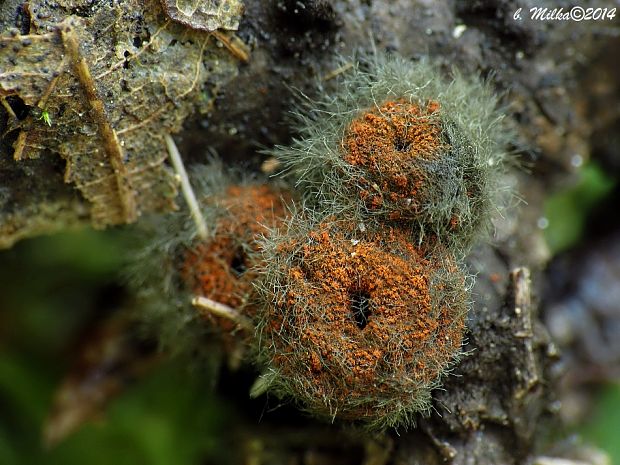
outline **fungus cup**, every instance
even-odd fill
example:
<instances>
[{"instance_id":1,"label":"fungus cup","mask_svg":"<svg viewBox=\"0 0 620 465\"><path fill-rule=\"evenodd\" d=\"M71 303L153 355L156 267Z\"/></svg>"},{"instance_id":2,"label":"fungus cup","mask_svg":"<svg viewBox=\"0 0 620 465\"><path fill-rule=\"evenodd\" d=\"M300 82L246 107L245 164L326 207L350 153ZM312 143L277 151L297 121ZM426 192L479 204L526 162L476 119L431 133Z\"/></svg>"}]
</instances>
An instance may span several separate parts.
<instances>
[{"instance_id":1,"label":"fungus cup","mask_svg":"<svg viewBox=\"0 0 620 465\"><path fill-rule=\"evenodd\" d=\"M257 360L265 368L251 394L258 395L268 390L280 397L293 399L309 412L320 418L355 420L373 430L412 424L415 412L429 412L432 390L457 359L460 353L468 305L468 278L450 253L440 254L437 247L427 250L412 245L401 230L389 227L374 231L362 231L349 222L337 222L330 218L318 222L297 216L278 232L274 232L262 241L258 289L261 302L257 316Z\"/></svg>"},{"instance_id":2,"label":"fungus cup","mask_svg":"<svg viewBox=\"0 0 620 465\"><path fill-rule=\"evenodd\" d=\"M251 335L241 332L236 322L196 308L191 305L192 297L205 297L234 309L243 315L250 316L254 310L249 304L253 286L257 239L269 227L276 227L286 214L285 201L290 197L286 191L276 186L249 181L236 181L234 175L225 172L219 163L213 162L208 166L201 166L193 171L192 179L203 214L209 224L208 236L205 241L198 237L195 225L188 211L184 210L171 215L152 217L143 222L141 230L143 246L135 256L128 277L141 302L141 319L159 338L163 349L172 352L200 352L212 349L212 341L224 342L226 351L230 351L232 345Z\"/></svg>"},{"instance_id":3,"label":"fungus cup","mask_svg":"<svg viewBox=\"0 0 620 465\"><path fill-rule=\"evenodd\" d=\"M489 223L490 215L499 204L499 179L505 170L506 146L513 136L503 120L503 115L489 86L476 79L469 79L454 71L451 79L444 78L437 66L425 61L415 62L392 56L376 55L355 66L332 91L323 91L317 100L303 99L294 114L291 126L298 136L290 146L279 146L268 152L283 162L285 174L291 177L304 194L304 200L326 215L334 214L355 222L399 222L408 228L415 244L429 238L464 253Z\"/></svg>"}]
</instances>

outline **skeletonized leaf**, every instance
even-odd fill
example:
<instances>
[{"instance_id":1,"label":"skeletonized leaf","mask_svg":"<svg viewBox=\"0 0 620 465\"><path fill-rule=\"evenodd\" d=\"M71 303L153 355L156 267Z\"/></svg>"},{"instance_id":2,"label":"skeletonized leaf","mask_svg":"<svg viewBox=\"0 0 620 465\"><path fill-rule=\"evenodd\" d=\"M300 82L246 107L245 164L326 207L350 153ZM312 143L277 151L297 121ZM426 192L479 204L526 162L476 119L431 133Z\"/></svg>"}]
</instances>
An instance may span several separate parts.
<instances>
[{"instance_id":1,"label":"skeletonized leaf","mask_svg":"<svg viewBox=\"0 0 620 465\"><path fill-rule=\"evenodd\" d=\"M0 99L10 115L5 135L14 136L13 153L16 162L59 154L66 162L64 181L73 184L90 204L91 223L97 227L134 221L143 212L171 210L175 208L176 182L171 170L163 164L167 156L163 134L177 132L186 117L196 110L207 111L212 103L217 86L235 75L238 63L235 57L217 45L211 33L186 28L167 19L158 1L127 0L121 4L102 2L93 3L90 16L61 16L59 8L52 8L45 2L30 2L31 28L39 33L23 35L13 31L0 36ZM26 110L18 114L17 107L25 105Z\"/></svg>"}]
</instances>

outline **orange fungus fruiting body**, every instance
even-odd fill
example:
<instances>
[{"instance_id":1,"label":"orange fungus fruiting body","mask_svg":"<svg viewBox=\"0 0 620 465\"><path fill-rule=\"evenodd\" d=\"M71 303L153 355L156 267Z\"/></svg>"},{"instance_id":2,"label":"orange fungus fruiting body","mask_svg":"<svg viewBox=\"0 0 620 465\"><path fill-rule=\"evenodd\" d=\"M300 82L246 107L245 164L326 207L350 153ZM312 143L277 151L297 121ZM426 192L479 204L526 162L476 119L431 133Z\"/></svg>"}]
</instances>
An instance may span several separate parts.
<instances>
[{"instance_id":1,"label":"orange fungus fruiting body","mask_svg":"<svg viewBox=\"0 0 620 465\"><path fill-rule=\"evenodd\" d=\"M488 84L458 73L444 73L438 65L426 60L414 61L391 55L377 54L355 63L352 69L342 74L339 84L331 90L322 89L320 94L302 101L294 115L292 128L298 134L289 146L277 146L269 152L283 165L283 173L292 179L301 192L305 207L325 216L332 215L358 223L389 224L407 229L414 244L432 240L463 257L480 236L490 230L490 218L503 204L501 178L505 171L506 147L513 139L513 133L506 124L496 96Z\"/></svg>"},{"instance_id":2,"label":"orange fungus fruiting body","mask_svg":"<svg viewBox=\"0 0 620 465\"><path fill-rule=\"evenodd\" d=\"M146 245L137 252L128 276L140 302L140 315L146 329L158 337L163 350L170 354L182 354L213 369L224 355L232 366L238 366L254 333L248 325L255 313L253 281L257 278L255 268L260 260L258 253L260 237L282 222L288 213L287 205L292 198L289 190L280 183L240 182L234 172L225 170L220 162L214 161L207 165L197 166L192 169L191 178L201 212L207 224L207 237L199 237L194 221L187 208L169 215L145 218L140 233Z\"/></svg>"},{"instance_id":3,"label":"orange fungus fruiting body","mask_svg":"<svg viewBox=\"0 0 620 465\"><path fill-rule=\"evenodd\" d=\"M295 397L309 411L321 417L357 420L379 427L410 423L412 412L428 409L431 390L455 359L461 348L467 304L465 277L450 257L429 256L409 243L402 231L390 229L374 234L352 234L351 227L337 228L334 223L324 222L310 232L280 242L271 258L279 268L270 275L277 280L264 287L278 290L265 308L260 323L262 356L268 359L274 376L272 390Z\"/></svg>"},{"instance_id":4,"label":"orange fungus fruiting body","mask_svg":"<svg viewBox=\"0 0 620 465\"><path fill-rule=\"evenodd\" d=\"M266 233L267 228L277 226L285 216L284 193L268 185L232 185L221 195L216 197L210 201L220 212L215 221L213 232L207 240L197 242L185 250L181 272L184 280L195 296L202 296L236 309L245 309L246 313L252 313L251 307L245 308L253 289L252 282L257 278L254 270L258 236ZM232 321L214 317L211 313L204 313L205 318L215 321L226 330L232 330L235 325Z\"/></svg>"},{"instance_id":5,"label":"orange fungus fruiting body","mask_svg":"<svg viewBox=\"0 0 620 465\"><path fill-rule=\"evenodd\" d=\"M441 150L445 150L441 135L441 125L437 116L439 104L433 100L423 106L400 99L394 101L390 101L364 112L352 121L346 130L342 145L342 158L350 165L360 168L363 172L356 180L355 190L370 211L384 210L390 219L397 219L404 215L409 217L419 213L426 200L426 185L429 174L425 170L421 162L441 156Z\"/></svg>"}]
</instances>

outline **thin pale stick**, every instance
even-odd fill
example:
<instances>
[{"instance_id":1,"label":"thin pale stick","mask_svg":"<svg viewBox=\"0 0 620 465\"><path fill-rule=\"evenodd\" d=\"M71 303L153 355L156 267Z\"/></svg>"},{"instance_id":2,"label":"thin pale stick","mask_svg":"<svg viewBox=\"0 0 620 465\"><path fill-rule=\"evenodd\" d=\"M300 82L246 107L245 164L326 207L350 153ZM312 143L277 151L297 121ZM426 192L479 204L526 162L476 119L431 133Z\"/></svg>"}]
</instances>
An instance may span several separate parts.
<instances>
[{"instance_id":1,"label":"thin pale stick","mask_svg":"<svg viewBox=\"0 0 620 465\"><path fill-rule=\"evenodd\" d=\"M251 320L234 309L226 305L201 296L197 296L192 299L192 305L201 309L206 310L213 314L230 320L236 323L245 330L252 331L253 327Z\"/></svg>"},{"instance_id":2,"label":"thin pale stick","mask_svg":"<svg viewBox=\"0 0 620 465\"><path fill-rule=\"evenodd\" d=\"M352 68L353 68L354 64L352 62L348 62L334 70L328 73L322 80L326 81L330 80L347 71Z\"/></svg>"},{"instance_id":3,"label":"thin pale stick","mask_svg":"<svg viewBox=\"0 0 620 465\"><path fill-rule=\"evenodd\" d=\"M192 217L197 227L197 234L201 239L206 240L207 238L207 229L206 222L201 212L195 195L190 183L189 179L179 152L172 138L168 133L164 135L170 159L176 172L180 179L182 192L187 203Z\"/></svg>"}]
</instances>

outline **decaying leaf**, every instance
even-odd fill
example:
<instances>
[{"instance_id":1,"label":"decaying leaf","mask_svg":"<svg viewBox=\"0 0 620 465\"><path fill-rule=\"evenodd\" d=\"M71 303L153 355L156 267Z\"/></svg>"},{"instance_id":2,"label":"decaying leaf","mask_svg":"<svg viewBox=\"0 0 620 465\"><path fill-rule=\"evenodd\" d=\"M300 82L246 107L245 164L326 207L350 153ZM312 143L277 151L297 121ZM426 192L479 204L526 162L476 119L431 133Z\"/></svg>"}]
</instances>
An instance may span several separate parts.
<instances>
[{"instance_id":1,"label":"decaying leaf","mask_svg":"<svg viewBox=\"0 0 620 465\"><path fill-rule=\"evenodd\" d=\"M196 110L204 112L209 109L218 86L236 75L238 60L217 44L216 38L210 33L185 27L168 19L158 1L89 2L64 0L51 7L47 2L30 2L28 6L31 34L23 35L14 29L0 36L0 100L8 116L2 136L12 140L15 163L59 154L65 162L64 181L74 185L90 206L90 220L95 227L132 222L143 212L171 210L175 208L176 182L171 170L163 164L166 157L164 134L178 131L186 117ZM12 219L0 216L0 225Z\"/></svg>"},{"instance_id":2,"label":"decaying leaf","mask_svg":"<svg viewBox=\"0 0 620 465\"><path fill-rule=\"evenodd\" d=\"M173 20L193 28L208 31L213 31L220 29L237 30L240 18L243 12L243 3L239 0L161 0L164 8L168 16Z\"/></svg>"},{"instance_id":3,"label":"decaying leaf","mask_svg":"<svg viewBox=\"0 0 620 465\"><path fill-rule=\"evenodd\" d=\"M57 444L84 424L102 414L110 401L122 392L133 381L149 373L160 359L154 344L148 344L138 338L134 327L124 318L112 317L88 335L87 341L79 347L76 363L67 375L55 393L54 402L49 416L44 427L44 441L51 446Z\"/></svg>"}]
</instances>

